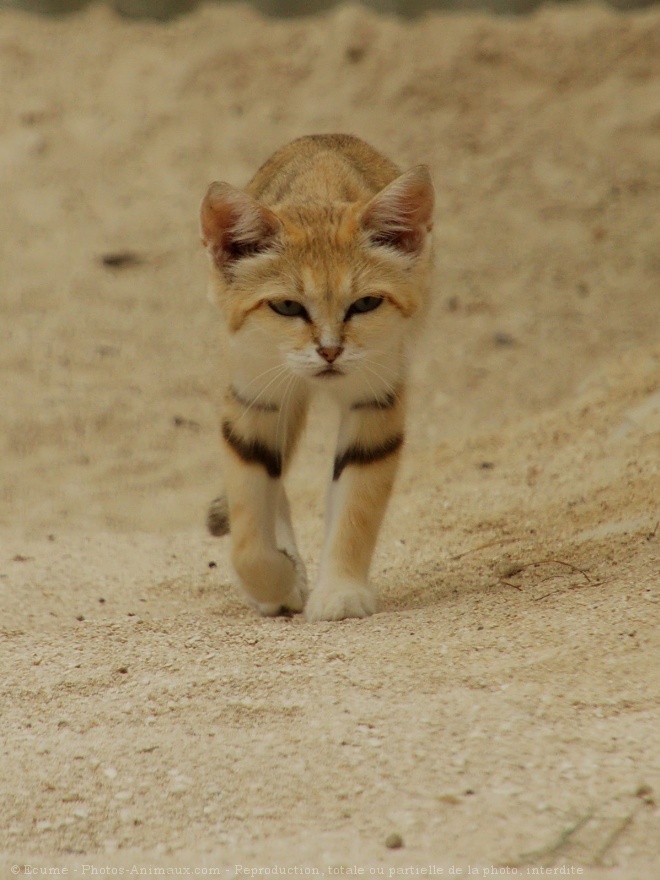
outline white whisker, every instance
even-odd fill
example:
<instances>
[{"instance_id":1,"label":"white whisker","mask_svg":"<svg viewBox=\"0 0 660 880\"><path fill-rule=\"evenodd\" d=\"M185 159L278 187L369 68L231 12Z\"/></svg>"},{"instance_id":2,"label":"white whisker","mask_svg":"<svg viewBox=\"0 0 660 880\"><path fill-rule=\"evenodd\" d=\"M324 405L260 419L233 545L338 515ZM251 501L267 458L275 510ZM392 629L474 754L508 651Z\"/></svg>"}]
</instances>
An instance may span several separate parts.
<instances>
[{"instance_id":1,"label":"white whisker","mask_svg":"<svg viewBox=\"0 0 660 880\"><path fill-rule=\"evenodd\" d=\"M390 381L387 377L373 367L371 362L365 360L362 364L363 368L373 375L384 385L387 392L393 395L398 399L399 395L398 392L401 382L399 375L392 370L392 377L394 381ZM363 373L363 377L366 382L366 377Z\"/></svg>"},{"instance_id":2,"label":"white whisker","mask_svg":"<svg viewBox=\"0 0 660 880\"><path fill-rule=\"evenodd\" d=\"M267 375L275 371L282 370L286 368L286 364L276 364L276 365L265 370L256 376L247 383L240 391L246 392L254 383L258 382L262 379Z\"/></svg>"},{"instance_id":3,"label":"white whisker","mask_svg":"<svg viewBox=\"0 0 660 880\"><path fill-rule=\"evenodd\" d=\"M286 365L277 365L277 367L265 371L245 386L245 389L241 389L241 393L248 389L254 382L276 369L276 375L270 379L254 398L249 400L243 412L237 421L238 425L248 414L254 407L258 408L261 399L271 386L280 380L287 371Z\"/></svg>"},{"instance_id":4,"label":"white whisker","mask_svg":"<svg viewBox=\"0 0 660 880\"><path fill-rule=\"evenodd\" d=\"M275 434L276 445L284 452L286 448L289 418L288 420L288 405L292 397L297 383L298 377L292 373L284 393L278 417ZM280 441L280 428L282 428L282 438Z\"/></svg>"}]
</instances>

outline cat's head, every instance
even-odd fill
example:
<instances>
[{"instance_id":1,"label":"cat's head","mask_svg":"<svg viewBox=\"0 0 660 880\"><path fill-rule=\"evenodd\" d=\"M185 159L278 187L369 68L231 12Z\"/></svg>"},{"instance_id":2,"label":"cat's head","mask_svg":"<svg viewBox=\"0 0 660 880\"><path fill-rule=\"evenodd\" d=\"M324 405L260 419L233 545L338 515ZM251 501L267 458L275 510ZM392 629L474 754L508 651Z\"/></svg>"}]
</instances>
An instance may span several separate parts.
<instances>
[{"instance_id":1,"label":"cat's head","mask_svg":"<svg viewBox=\"0 0 660 880\"><path fill-rule=\"evenodd\" d=\"M349 376L362 375L366 387L388 384L387 373L399 371L410 329L424 309L429 281L434 194L428 168L419 165L394 180L371 199L356 203L299 202L279 205L275 211L225 182L211 184L201 205L202 240L210 259L213 287L235 344L255 347L267 359L285 364L293 374L313 380L334 382Z\"/></svg>"}]
</instances>

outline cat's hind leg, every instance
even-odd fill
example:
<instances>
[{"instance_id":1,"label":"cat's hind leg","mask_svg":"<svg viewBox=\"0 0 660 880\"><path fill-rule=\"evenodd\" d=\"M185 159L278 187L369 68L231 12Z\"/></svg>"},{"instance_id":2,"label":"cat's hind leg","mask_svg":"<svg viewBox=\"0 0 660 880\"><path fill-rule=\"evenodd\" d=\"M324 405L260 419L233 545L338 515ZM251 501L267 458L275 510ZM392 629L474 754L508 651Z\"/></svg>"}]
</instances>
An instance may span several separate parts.
<instances>
[{"instance_id":1,"label":"cat's hind leg","mask_svg":"<svg viewBox=\"0 0 660 880\"><path fill-rule=\"evenodd\" d=\"M215 537L222 537L230 533L230 525L228 499L226 495L222 495L215 498L209 506L206 522L209 533Z\"/></svg>"}]
</instances>

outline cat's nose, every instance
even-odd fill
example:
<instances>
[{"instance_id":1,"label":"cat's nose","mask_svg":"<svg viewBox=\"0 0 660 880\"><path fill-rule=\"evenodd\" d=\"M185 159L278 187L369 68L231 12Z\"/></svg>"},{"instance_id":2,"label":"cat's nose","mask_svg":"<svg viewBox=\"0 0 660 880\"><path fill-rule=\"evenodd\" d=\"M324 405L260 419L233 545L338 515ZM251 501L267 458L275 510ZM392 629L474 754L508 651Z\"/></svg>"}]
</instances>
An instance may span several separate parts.
<instances>
[{"instance_id":1,"label":"cat's nose","mask_svg":"<svg viewBox=\"0 0 660 880\"><path fill-rule=\"evenodd\" d=\"M320 346L316 349L319 354L327 363L332 364L339 356L343 350L343 346Z\"/></svg>"}]
</instances>

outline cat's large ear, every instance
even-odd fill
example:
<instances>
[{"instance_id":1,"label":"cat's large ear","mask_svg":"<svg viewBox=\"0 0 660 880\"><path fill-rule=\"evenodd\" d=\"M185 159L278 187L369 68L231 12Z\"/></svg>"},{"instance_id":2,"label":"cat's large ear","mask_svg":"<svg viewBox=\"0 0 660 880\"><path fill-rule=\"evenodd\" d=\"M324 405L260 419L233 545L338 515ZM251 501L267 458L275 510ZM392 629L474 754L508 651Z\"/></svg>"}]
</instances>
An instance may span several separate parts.
<instances>
[{"instance_id":1,"label":"cat's large ear","mask_svg":"<svg viewBox=\"0 0 660 880\"><path fill-rule=\"evenodd\" d=\"M210 185L202 202L200 210L200 221L202 242L219 268L224 268L233 261L265 251L273 247L278 233L281 227L280 221L272 211L259 203L247 194L227 183L215 182Z\"/></svg>"},{"instance_id":2,"label":"cat's large ear","mask_svg":"<svg viewBox=\"0 0 660 880\"><path fill-rule=\"evenodd\" d=\"M427 235L432 229L435 198L433 185L428 167L424 165L414 167L400 176L373 197L362 212L361 223L372 244L388 246L408 255L417 255L421 250Z\"/></svg>"}]
</instances>

